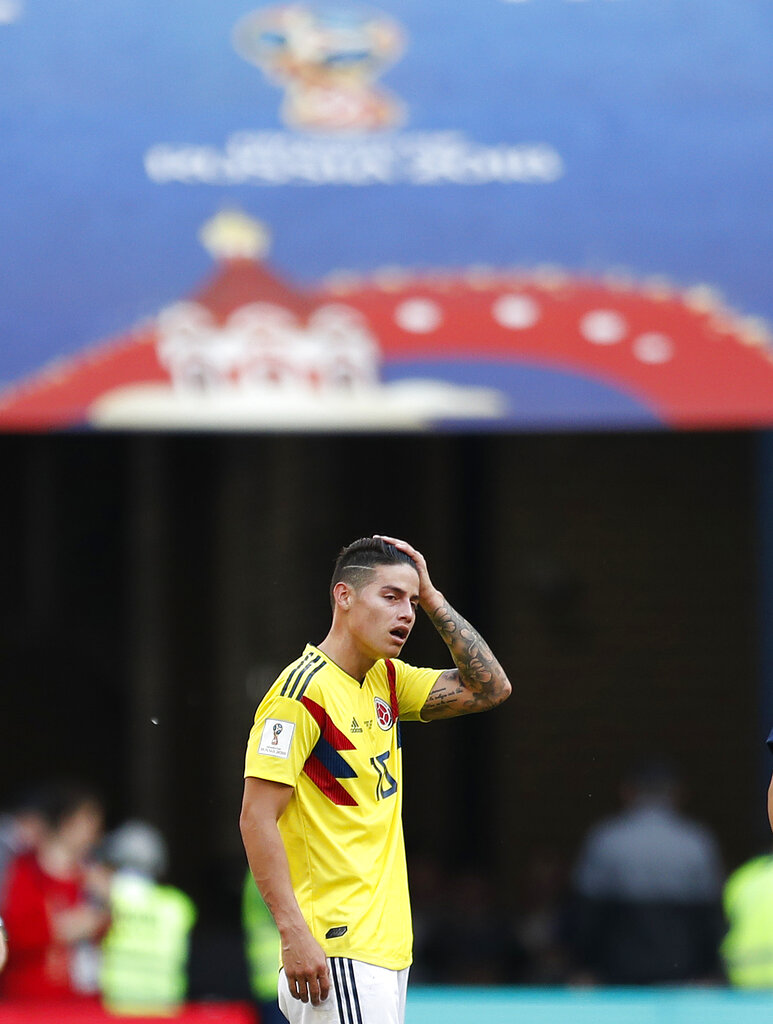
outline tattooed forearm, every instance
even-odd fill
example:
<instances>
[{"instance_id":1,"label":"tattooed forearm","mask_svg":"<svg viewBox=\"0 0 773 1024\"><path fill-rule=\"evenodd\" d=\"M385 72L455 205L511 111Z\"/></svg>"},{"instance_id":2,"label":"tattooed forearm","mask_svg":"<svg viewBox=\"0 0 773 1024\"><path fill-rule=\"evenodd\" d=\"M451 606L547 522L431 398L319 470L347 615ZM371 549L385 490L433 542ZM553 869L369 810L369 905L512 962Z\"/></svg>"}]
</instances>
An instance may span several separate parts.
<instances>
[{"instance_id":1,"label":"tattooed forearm","mask_svg":"<svg viewBox=\"0 0 773 1024\"><path fill-rule=\"evenodd\" d=\"M448 647L457 669L442 674L436 682L423 709L423 718L444 717L487 710L499 704L510 695L511 686L504 671L488 645L471 625L445 601L429 613L433 623Z\"/></svg>"},{"instance_id":2,"label":"tattooed forearm","mask_svg":"<svg viewBox=\"0 0 773 1024\"><path fill-rule=\"evenodd\" d=\"M449 648L463 683L475 693L486 693L495 679L497 668L502 675L501 668L487 644L480 635L466 620L447 604L442 604L432 615L432 622Z\"/></svg>"}]
</instances>

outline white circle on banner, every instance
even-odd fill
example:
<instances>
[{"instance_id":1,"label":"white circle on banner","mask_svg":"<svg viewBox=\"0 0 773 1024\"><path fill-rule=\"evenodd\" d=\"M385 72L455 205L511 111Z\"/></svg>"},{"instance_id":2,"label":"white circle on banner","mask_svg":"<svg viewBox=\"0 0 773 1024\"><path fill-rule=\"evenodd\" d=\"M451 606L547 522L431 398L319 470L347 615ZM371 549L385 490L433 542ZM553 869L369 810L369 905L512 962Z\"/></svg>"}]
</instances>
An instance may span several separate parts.
<instances>
[{"instance_id":1,"label":"white circle on banner","mask_svg":"<svg viewBox=\"0 0 773 1024\"><path fill-rule=\"evenodd\" d=\"M427 333L436 329L441 323L443 318L440 306L435 302L428 299L417 298L406 300L398 305L395 312L395 319L398 325L405 330L414 333Z\"/></svg>"},{"instance_id":2,"label":"white circle on banner","mask_svg":"<svg viewBox=\"0 0 773 1024\"><path fill-rule=\"evenodd\" d=\"M506 294L499 297L492 306L492 312L495 319L501 326L516 330L526 329L532 326L539 320L540 314L539 307L535 300L526 295L516 294Z\"/></svg>"},{"instance_id":3,"label":"white circle on banner","mask_svg":"<svg viewBox=\"0 0 773 1024\"><path fill-rule=\"evenodd\" d=\"M625 320L619 313L609 310L596 310L586 314L580 322L580 333L591 343L599 345L609 345L619 343L625 337L628 328Z\"/></svg>"},{"instance_id":4,"label":"white circle on banner","mask_svg":"<svg viewBox=\"0 0 773 1024\"><path fill-rule=\"evenodd\" d=\"M649 364L662 364L673 358L674 352L674 342L664 334L654 332L641 335L633 341L633 353L639 361Z\"/></svg>"}]
</instances>

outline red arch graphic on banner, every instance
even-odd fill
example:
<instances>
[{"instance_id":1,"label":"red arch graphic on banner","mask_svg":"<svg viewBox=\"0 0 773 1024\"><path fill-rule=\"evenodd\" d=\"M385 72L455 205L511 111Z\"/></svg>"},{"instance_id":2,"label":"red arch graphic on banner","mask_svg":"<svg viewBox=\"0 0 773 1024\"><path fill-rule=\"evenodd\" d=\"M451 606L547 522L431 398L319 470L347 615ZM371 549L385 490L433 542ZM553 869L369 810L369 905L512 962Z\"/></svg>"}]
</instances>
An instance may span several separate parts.
<instances>
[{"instance_id":1,"label":"red arch graphic on banner","mask_svg":"<svg viewBox=\"0 0 773 1024\"><path fill-rule=\"evenodd\" d=\"M743 318L724 307L707 287L681 291L659 282L584 279L555 271L483 271L415 273L398 268L365 277L340 273L312 292L292 288L255 259L223 259L214 275L190 300L218 326L245 306L266 302L290 314L302 325L320 306L339 303L361 314L378 343L384 361L409 361L510 362L589 377L640 400L664 425L677 428L773 426L773 351L766 325L753 318ZM140 383L170 383L169 372L157 357L158 328L154 322L46 368L0 395L0 429L42 430L87 424L93 403L114 389Z\"/></svg>"}]
</instances>

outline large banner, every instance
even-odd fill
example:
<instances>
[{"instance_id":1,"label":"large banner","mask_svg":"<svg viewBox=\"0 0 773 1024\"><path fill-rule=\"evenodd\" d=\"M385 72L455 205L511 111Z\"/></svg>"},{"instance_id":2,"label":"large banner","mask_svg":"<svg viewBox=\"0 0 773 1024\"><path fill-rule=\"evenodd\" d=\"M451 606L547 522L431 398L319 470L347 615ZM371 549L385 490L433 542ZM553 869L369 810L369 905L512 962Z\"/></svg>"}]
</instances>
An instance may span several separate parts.
<instances>
[{"instance_id":1,"label":"large banner","mask_svg":"<svg viewBox=\"0 0 773 1024\"><path fill-rule=\"evenodd\" d=\"M1 142L0 428L430 429L574 429L773 426L773 346L766 321L773 318L773 221L769 199L773 162L773 8L768 0L392 0L377 4L180 0L0 0Z\"/></svg>"}]
</instances>

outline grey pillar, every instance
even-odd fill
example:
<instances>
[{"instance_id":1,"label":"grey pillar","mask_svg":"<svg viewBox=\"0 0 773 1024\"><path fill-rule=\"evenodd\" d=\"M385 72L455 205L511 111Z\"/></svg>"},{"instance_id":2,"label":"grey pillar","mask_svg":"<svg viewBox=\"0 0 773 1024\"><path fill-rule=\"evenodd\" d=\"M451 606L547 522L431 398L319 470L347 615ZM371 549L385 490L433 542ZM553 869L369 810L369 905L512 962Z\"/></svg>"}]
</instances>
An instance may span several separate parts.
<instances>
[{"instance_id":1,"label":"grey pillar","mask_svg":"<svg viewBox=\"0 0 773 1024\"><path fill-rule=\"evenodd\" d=\"M130 748L132 760L129 776L131 812L163 826L170 820L171 800L166 770L172 731L170 699L170 634L168 576L169 571L168 530L169 518L164 440L149 436L133 439L129 460L131 510L128 521L130 658Z\"/></svg>"},{"instance_id":2,"label":"grey pillar","mask_svg":"<svg viewBox=\"0 0 773 1024\"><path fill-rule=\"evenodd\" d=\"M218 797L215 826L220 855L241 855L241 841L237 826L242 787L245 744L257 703L301 641L294 618L294 589L297 567L293 552L302 527L303 468L300 464L302 441L296 438L233 438L224 450L216 529L217 584L216 633L216 717L213 725L214 767Z\"/></svg>"}]
</instances>

